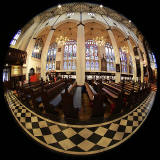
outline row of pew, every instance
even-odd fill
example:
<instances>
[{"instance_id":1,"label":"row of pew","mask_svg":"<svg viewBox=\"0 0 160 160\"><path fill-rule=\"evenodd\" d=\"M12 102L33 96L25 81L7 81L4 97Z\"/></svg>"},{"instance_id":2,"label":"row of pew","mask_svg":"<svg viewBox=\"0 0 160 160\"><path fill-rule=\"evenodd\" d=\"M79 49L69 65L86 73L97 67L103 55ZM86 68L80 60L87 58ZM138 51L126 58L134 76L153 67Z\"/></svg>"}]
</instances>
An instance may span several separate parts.
<instances>
[{"instance_id":1,"label":"row of pew","mask_svg":"<svg viewBox=\"0 0 160 160\"><path fill-rule=\"evenodd\" d=\"M92 103L93 108L93 116L103 116L105 111L105 108L103 104L107 103L108 104L109 103L111 113L116 114L117 114L128 111L128 110L133 109L134 106L136 106L142 102L147 96L150 92L151 91L151 87L149 83L136 83L127 81L123 81L119 83L102 81L89 81L85 83L86 90L89 98Z\"/></svg>"},{"instance_id":2,"label":"row of pew","mask_svg":"<svg viewBox=\"0 0 160 160\"><path fill-rule=\"evenodd\" d=\"M32 83L25 84L18 88L17 89L18 97L23 101L24 101L30 105L29 102L31 102L34 107L35 112L36 111L39 111L40 107L38 106L42 103L44 108L47 113L51 113L58 114L55 110L55 107L59 105L61 102L63 113L64 111L65 116L71 114L70 112L69 114L69 108L72 106L67 105L66 98L67 100L66 95L71 95L76 85L76 81L75 83L72 79L61 79L55 82L51 81L46 82L42 81L40 81ZM73 109L73 106L72 107Z\"/></svg>"}]
</instances>

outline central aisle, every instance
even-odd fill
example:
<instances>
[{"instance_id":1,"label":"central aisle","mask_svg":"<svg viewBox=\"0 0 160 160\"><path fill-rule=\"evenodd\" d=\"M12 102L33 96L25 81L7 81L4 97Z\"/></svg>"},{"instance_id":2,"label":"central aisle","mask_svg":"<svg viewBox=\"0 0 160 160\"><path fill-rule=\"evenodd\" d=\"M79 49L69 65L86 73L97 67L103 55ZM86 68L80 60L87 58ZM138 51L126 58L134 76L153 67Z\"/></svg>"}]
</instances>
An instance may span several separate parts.
<instances>
[{"instance_id":1,"label":"central aisle","mask_svg":"<svg viewBox=\"0 0 160 160\"><path fill-rule=\"evenodd\" d=\"M82 87L81 86L77 86L75 89L74 95L73 98L73 104L75 108L81 108L82 104Z\"/></svg>"}]
</instances>

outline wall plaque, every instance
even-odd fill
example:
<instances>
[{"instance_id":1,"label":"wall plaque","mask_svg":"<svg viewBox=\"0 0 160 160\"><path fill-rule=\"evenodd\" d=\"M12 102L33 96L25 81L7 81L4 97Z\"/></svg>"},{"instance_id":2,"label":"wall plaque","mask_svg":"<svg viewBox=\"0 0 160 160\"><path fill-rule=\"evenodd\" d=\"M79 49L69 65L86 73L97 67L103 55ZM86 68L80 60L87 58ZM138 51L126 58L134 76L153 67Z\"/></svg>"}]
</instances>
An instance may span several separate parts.
<instances>
[{"instance_id":1,"label":"wall plaque","mask_svg":"<svg viewBox=\"0 0 160 160\"><path fill-rule=\"evenodd\" d=\"M136 56L138 56L138 52L137 47L134 47L133 49L135 57Z\"/></svg>"},{"instance_id":2,"label":"wall plaque","mask_svg":"<svg viewBox=\"0 0 160 160\"><path fill-rule=\"evenodd\" d=\"M18 65L12 65L11 68L11 77L22 75L22 67Z\"/></svg>"},{"instance_id":3,"label":"wall plaque","mask_svg":"<svg viewBox=\"0 0 160 160\"><path fill-rule=\"evenodd\" d=\"M107 63L104 57L103 59L102 57L101 62L101 71L107 71Z\"/></svg>"},{"instance_id":4,"label":"wall plaque","mask_svg":"<svg viewBox=\"0 0 160 160\"><path fill-rule=\"evenodd\" d=\"M138 59L136 59L136 63L137 73L137 77L140 77L141 75L140 62L140 60Z\"/></svg>"},{"instance_id":5,"label":"wall plaque","mask_svg":"<svg viewBox=\"0 0 160 160\"><path fill-rule=\"evenodd\" d=\"M61 48L58 48L58 52L61 52Z\"/></svg>"},{"instance_id":6,"label":"wall plaque","mask_svg":"<svg viewBox=\"0 0 160 160\"><path fill-rule=\"evenodd\" d=\"M56 61L56 70L60 70L60 61Z\"/></svg>"},{"instance_id":7,"label":"wall plaque","mask_svg":"<svg viewBox=\"0 0 160 160\"><path fill-rule=\"evenodd\" d=\"M116 72L120 72L120 64L116 64Z\"/></svg>"}]
</instances>

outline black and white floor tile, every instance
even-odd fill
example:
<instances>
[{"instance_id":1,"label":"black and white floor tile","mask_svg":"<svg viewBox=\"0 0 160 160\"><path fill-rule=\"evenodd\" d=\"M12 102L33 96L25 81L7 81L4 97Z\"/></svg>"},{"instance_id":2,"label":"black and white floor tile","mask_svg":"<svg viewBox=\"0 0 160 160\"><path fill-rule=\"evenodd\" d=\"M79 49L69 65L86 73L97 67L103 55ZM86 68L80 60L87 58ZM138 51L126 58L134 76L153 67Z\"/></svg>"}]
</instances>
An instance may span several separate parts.
<instances>
[{"instance_id":1,"label":"black and white floor tile","mask_svg":"<svg viewBox=\"0 0 160 160\"><path fill-rule=\"evenodd\" d=\"M154 100L156 92L152 91L148 97L136 108L132 111L125 115L117 119L99 124L89 125L78 125L66 124L52 121L38 115L29 109L25 106L15 97L11 91L7 91L5 95L7 101L10 109L13 115L19 124L24 130L29 135L35 140L41 144L55 151L62 152L67 154L78 155L82 155L93 154L105 151L115 147L119 145L125 141L134 134L137 130L144 122L152 107Z\"/></svg>"}]
</instances>

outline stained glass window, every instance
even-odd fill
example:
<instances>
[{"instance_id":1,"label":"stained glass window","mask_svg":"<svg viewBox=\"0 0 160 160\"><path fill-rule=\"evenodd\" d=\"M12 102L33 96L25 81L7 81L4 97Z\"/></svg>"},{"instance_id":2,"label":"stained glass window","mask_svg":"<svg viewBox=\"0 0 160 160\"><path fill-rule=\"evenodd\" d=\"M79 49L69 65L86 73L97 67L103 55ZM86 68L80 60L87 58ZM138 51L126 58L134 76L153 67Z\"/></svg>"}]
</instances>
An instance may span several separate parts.
<instances>
[{"instance_id":1,"label":"stained glass window","mask_svg":"<svg viewBox=\"0 0 160 160\"><path fill-rule=\"evenodd\" d=\"M98 51L98 47L95 42L94 40L88 40L88 42L87 40L85 44L86 48L86 70L89 71L93 71L97 70L95 71L99 70Z\"/></svg>"},{"instance_id":2,"label":"stained glass window","mask_svg":"<svg viewBox=\"0 0 160 160\"><path fill-rule=\"evenodd\" d=\"M90 63L87 59L86 64L86 70L90 70Z\"/></svg>"},{"instance_id":3,"label":"stained glass window","mask_svg":"<svg viewBox=\"0 0 160 160\"><path fill-rule=\"evenodd\" d=\"M46 70L48 70L48 63L46 66Z\"/></svg>"},{"instance_id":4,"label":"stained glass window","mask_svg":"<svg viewBox=\"0 0 160 160\"><path fill-rule=\"evenodd\" d=\"M47 57L47 63L46 70L55 70L55 66L56 56L57 47L56 43L52 43L49 47Z\"/></svg>"},{"instance_id":5,"label":"stained glass window","mask_svg":"<svg viewBox=\"0 0 160 160\"><path fill-rule=\"evenodd\" d=\"M99 69L99 65L97 60L95 63L95 70L98 70Z\"/></svg>"},{"instance_id":6,"label":"stained glass window","mask_svg":"<svg viewBox=\"0 0 160 160\"><path fill-rule=\"evenodd\" d=\"M21 33L21 30L18 30L18 31L15 35L10 43L10 45L15 45Z\"/></svg>"},{"instance_id":7,"label":"stained glass window","mask_svg":"<svg viewBox=\"0 0 160 160\"><path fill-rule=\"evenodd\" d=\"M111 44L110 43L106 43L105 48L105 55L106 53L105 57L106 55L107 67L107 71L115 71L115 59L114 50Z\"/></svg>"},{"instance_id":8,"label":"stained glass window","mask_svg":"<svg viewBox=\"0 0 160 160\"><path fill-rule=\"evenodd\" d=\"M133 67L132 58L133 57L129 56L129 73L133 73Z\"/></svg>"},{"instance_id":9,"label":"stained glass window","mask_svg":"<svg viewBox=\"0 0 160 160\"><path fill-rule=\"evenodd\" d=\"M32 57L34 58L41 59L41 55L43 47L43 41L40 37L39 39L37 39L32 53Z\"/></svg>"},{"instance_id":10,"label":"stained glass window","mask_svg":"<svg viewBox=\"0 0 160 160\"><path fill-rule=\"evenodd\" d=\"M67 67L67 61L64 61L64 68L66 71Z\"/></svg>"},{"instance_id":11,"label":"stained glass window","mask_svg":"<svg viewBox=\"0 0 160 160\"><path fill-rule=\"evenodd\" d=\"M156 59L154 54L150 52L149 54L150 64L153 69L156 68L157 68L157 66Z\"/></svg>"},{"instance_id":12,"label":"stained glass window","mask_svg":"<svg viewBox=\"0 0 160 160\"><path fill-rule=\"evenodd\" d=\"M125 51L122 51L121 47L119 50L120 54L120 58L121 68L121 72L123 73L127 73L127 56Z\"/></svg>"},{"instance_id":13,"label":"stained glass window","mask_svg":"<svg viewBox=\"0 0 160 160\"><path fill-rule=\"evenodd\" d=\"M75 63L76 59L76 55L77 45L75 40L70 40L66 42L64 48L64 67L63 65L64 70L75 70L76 68L76 61Z\"/></svg>"}]
</instances>

